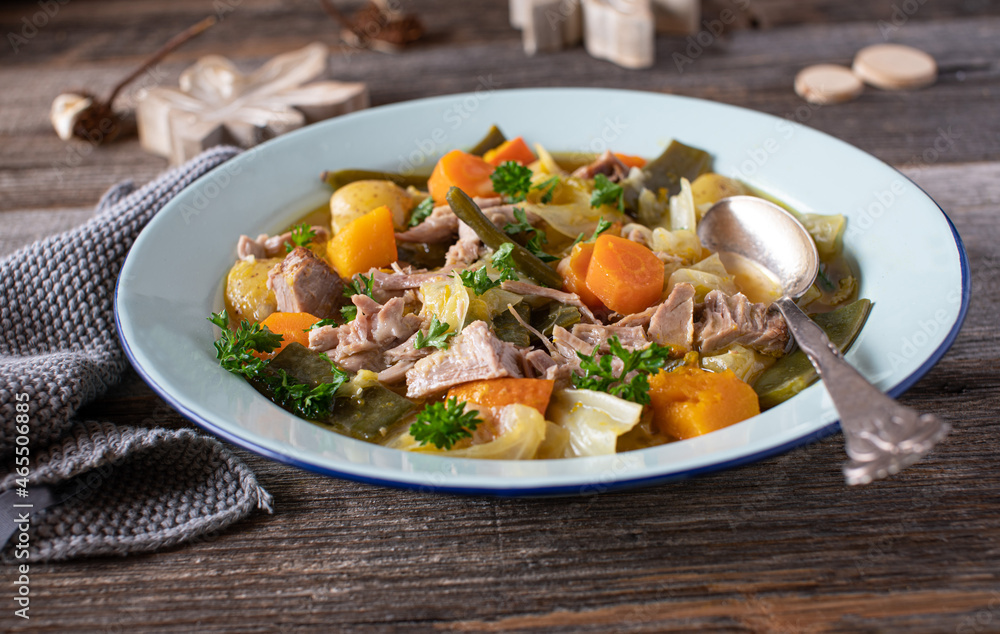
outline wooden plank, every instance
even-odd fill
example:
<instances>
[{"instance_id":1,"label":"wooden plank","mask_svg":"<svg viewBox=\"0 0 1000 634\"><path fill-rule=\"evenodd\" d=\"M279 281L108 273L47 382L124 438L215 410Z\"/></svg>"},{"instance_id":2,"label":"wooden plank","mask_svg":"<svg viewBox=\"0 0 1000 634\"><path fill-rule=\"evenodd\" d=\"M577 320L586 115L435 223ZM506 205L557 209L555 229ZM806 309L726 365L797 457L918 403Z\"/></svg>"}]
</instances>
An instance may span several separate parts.
<instances>
[{"instance_id":1,"label":"wooden plank","mask_svg":"<svg viewBox=\"0 0 1000 634\"><path fill-rule=\"evenodd\" d=\"M995 336L996 276L987 276L989 286L975 296L967 325L953 350L902 400L953 421L956 431L936 452L901 475L865 488L845 488L841 480L842 440L838 435L753 465L689 481L626 492L548 500L508 500L419 494L324 478L275 463L238 450L276 499L276 515L257 514L233 529L169 552L137 557L32 565L32 631L161 629L165 631L271 631L279 627L373 631L391 627L469 631L545 629L556 631L952 631L989 617L985 631L1000 621L1000 494L1000 475L995 468L1000 346ZM909 172L947 210L967 242L974 273L999 260L1000 163L931 166ZM186 425L132 373L110 396L81 413L123 424ZM5 215L24 228L34 211Z\"/></svg>"},{"instance_id":2,"label":"wooden plank","mask_svg":"<svg viewBox=\"0 0 1000 634\"><path fill-rule=\"evenodd\" d=\"M476 90L484 77L497 88L588 84L690 95L741 105L798 121L831 134L895 164L922 164L922 154L946 134L950 143L935 161L951 163L1000 159L1000 125L991 96L998 90L1000 71L987 60L1000 56L1000 40L989 35L1000 28L1000 18L909 23L896 39L922 46L938 58L943 73L939 85L921 91L897 93L867 90L856 103L820 108L803 103L791 89L792 77L801 66L818 61L848 61L855 50L879 37L876 25L869 23L764 31L744 31L705 49L704 53L676 67L672 54L687 55L683 38L659 38L657 67L646 72L627 71L589 57L580 48L555 54L542 63L525 59L514 39L477 44L428 44L396 58L369 52L331 59L331 74L339 79L368 81L374 105L424 96ZM64 69L0 66L0 83L24 88L0 92L0 109L6 114L0 125L0 170L0 209L69 206L96 199L106 188L131 174L139 181L152 177L166 162L141 151L135 138L95 149L82 142L66 146L53 135L47 119L49 102L61 90L82 83L103 92L135 62L74 65ZM176 61L163 65L151 79L172 83L186 62ZM258 60L243 59L242 63L251 68ZM255 38L258 54L267 47Z\"/></svg>"}]
</instances>

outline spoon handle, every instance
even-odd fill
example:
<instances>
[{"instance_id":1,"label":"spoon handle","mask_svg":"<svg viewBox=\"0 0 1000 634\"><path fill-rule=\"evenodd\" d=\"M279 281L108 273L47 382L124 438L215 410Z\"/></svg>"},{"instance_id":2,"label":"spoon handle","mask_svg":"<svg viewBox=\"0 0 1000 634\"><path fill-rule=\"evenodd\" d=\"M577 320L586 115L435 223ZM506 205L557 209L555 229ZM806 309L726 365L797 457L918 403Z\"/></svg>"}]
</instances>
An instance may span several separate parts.
<instances>
[{"instance_id":1,"label":"spoon handle","mask_svg":"<svg viewBox=\"0 0 1000 634\"><path fill-rule=\"evenodd\" d=\"M921 414L900 404L874 387L855 369L848 363L822 330L787 296L775 302L785 319L794 338L819 373L840 417L840 424L845 436L846 451L850 459L842 466L847 484L865 484L894 473L914 462L927 452L950 431L950 426L932 414Z\"/></svg>"}]
</instances>

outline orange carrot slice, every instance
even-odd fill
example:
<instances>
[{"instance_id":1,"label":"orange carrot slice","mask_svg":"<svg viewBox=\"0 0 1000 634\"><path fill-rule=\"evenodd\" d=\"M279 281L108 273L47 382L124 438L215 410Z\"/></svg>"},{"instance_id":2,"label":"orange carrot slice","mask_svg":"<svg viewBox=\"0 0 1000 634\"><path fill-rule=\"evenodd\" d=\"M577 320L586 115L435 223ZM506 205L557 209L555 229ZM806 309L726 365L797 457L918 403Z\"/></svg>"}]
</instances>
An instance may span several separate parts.
<instances>
[{"instance_id":1,"label":"orange carrot slice","mask_svg":"<svg viewBox=\"0 0 1000 634\"><path fill-rule=\"evenodd\" d=\"M625 315L641 311L656 302L661 296L664 278L664 265L650 249L639 243L620 237L603 234L594 242L594 250L587 270L586 285L608 308Z\"/></svg>"},{"instance_id":2,"label":"orange carrot slice","mask_svg":"<svg viewBox=\"0 0 1000 634\"><path fill-rule=\"evenodd\" d=\"M496 148L488 151L484 154L483 159L487 162L494 166L498 166L507 161L514 161L522 165L526 165L534 162L537 158L525 142L523 138L519 136L514 139L506 141Z\"/></svg>"},{"instance_id":3,"label":"orange carrot slice","mask_svg":"<svg viewBox=\"0 0 1000 634\"><path fill-rule=\"evenodd\" d=\"M496 196L490 177L494 170L494 166L477 156L458 150L453 150L440 159L434 169L428 181L429 192L435 202L443 205L446 201L446 195L449 189L453 186L457 187L471 197Z\"/></svg>"},{"instance_id":4,"label":"orange carrot slice","mask_svg":"<svg viewBox=\"0 0 1000 634\"><path fill-rule=\"evenodd\" d=\"M269 358L275 356L291 343L295 342L308 347L308 329L320 319L306 312L273 312L261 322L261 326L266 326L271 332L282 335L283 339L279 347L269 354L260 353L256 355L262 358Z\"/></svg>"}]
</instances>

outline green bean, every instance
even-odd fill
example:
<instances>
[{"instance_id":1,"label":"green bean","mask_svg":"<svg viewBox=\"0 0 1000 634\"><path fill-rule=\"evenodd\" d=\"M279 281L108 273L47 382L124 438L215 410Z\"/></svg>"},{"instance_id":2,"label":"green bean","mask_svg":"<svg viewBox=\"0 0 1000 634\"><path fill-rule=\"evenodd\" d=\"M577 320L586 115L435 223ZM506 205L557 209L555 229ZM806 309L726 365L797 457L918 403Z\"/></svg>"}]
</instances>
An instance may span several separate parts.
<instances>
[{"instance_id":1,"label":"green bean","mask_svg":"<svg viewBox=\"0 0 1000 634\"><path fill-rule=\"evenodd\" d=\"M507 139L498 126L492 125L487 133L468 153L481 157L488 151L493 149L504 143Z\"/></svg>"},{"instance_id":2,"label":"green bean","mask_svg":"<svg viewBox=\"0 0 1000 634\"><path fill-rule=\"evenodd\" d=\"M335 190L353 182L363 180L388 180L402 187L412 186L422 190L426 190L429 176L417 174L408 175L370 170L352 169L333 171L324 171L320 178Z\"/></svg>"},{"instance_id":3,"label":"green bean","mask_svg":"<svg viewBox=\"0 0 1000 634\"><path fill-rule=\"evenodd\" d=\"M753 386L759 397L761 408L766 409L774 406L794 396L817 380L818 375L803 351L799 350L780 359L760 376ZM856 338L867 318L872 304L869 299L860 299L852 303L838 308L827 313L821 313L812 317L813 321L822 328L833 344L841 351L846 351Z\"/></svg>"},{"instance_id":4,"label":"green bean","mask_svg":"<svg viewBox=\"0 0 1000 634\"><path fill-rule=\"evenodd\" d=\"M451 187L446 196L447 201L456 215L476 232L485 245L496 251L504 243L513 243L512 259L518 272L545 286L559 289L562 285L562 279L558 273L524 247L515 242L503 231L491 222L469 196L456 187Z\"/></svg>"}]
</instances>

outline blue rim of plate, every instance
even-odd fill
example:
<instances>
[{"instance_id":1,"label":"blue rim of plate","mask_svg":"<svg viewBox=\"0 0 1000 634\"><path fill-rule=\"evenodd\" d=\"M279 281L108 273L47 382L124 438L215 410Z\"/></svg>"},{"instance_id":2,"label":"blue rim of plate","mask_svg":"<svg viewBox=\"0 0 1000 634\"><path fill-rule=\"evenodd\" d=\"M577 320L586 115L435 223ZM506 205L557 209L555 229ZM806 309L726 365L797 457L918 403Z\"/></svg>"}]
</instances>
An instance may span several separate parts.
<instances>
[{"instance_id":1,"label":"blue rim of plate","mask_svg":"<svg viewBox=\"0 0 1000 634\"><path fill-rule=\"evenodd\" d=\"M839 429L839 420L785 443L735 458L672 473L587 484L570 484L506 489L436 484L432 486L391 479L362 475L300 460L251 441L211 422L195 412L157 383L138 361L128 342L123 336L119 304L119 289L122 278L119 274L114 294L113 307L116 328L126 356L132 366L143 380L155 393L183 416L205 430L233 444L274 461L326 476L406 490L467 495L481 495L493 497L538 497L594 494L677 481L745 465L779 455L836 433ZM949 226L958 253L961 277L961 300L958 315L947 336L919 367L886 393L894 398L899 397L930 371L948 351L954 343L967 316L971 295L970 269L964 244L952 221L937 202L918 184L894 167L881 162L898 173L931 200ZM840 143L844 142L818 130L812 130ZM197 180L208 178L214 169Z\"/></svg>"}]
</instances>

